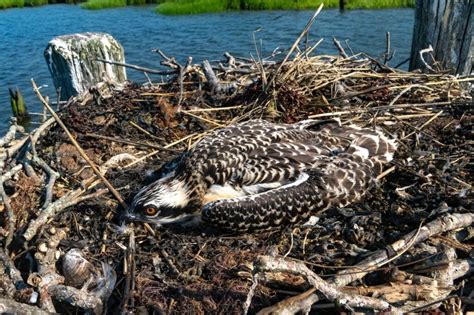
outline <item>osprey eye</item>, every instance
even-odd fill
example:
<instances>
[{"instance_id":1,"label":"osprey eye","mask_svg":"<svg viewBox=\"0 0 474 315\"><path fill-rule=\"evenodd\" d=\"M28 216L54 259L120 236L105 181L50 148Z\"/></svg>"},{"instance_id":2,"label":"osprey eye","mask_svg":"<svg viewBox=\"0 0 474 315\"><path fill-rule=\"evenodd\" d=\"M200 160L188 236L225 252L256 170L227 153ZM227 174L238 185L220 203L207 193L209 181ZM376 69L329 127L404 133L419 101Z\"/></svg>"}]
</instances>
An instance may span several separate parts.
<instances>
[{"instance_id":1,"label":"osprey eye","mask_svg":"<svg viewBox=\"0 0 474 315\"><path fill-rule=\"evenodd\" d=\"M157 214L158 210L156 208L152 207L148 207L144 209L145 214L149 216L153 216Z\"/></svg>"}]
</instances>

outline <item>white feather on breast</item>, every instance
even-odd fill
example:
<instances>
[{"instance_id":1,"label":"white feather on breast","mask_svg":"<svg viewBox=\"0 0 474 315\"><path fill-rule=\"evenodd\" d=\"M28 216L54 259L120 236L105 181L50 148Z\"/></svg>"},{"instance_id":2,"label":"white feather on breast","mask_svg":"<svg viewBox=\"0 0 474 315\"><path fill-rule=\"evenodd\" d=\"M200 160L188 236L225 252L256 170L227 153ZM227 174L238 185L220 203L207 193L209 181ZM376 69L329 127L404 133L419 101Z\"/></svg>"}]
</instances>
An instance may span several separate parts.
<instances>
[{"instance_id":1,"label":"white feather on breast","mask_svg":"<svg viewBox=\"0 0 474 315\"><path fill-rule=\"evenodd\" d=\"M233 186L229 184L221 185L212 185L208 190L204 196L203 201L203 205L213 201L224 199L229 199L247 196L256 194L283 186L286 183L280 182L275 182L273 183L265 183L241 187Z\"/></svg>"},{"instance_id":2,"label":"white feather on breast","mask_svg":"<svg viewBox=\"0 0 474 315\"><path fill-rule=\"evenodd\" d=\"M232 184L227 183L224 185L212 185L208 190L205 195L203 205L213 201L224 199L229 199L247 196L252 195L256 195L263 192L282 187L289 187L298 185L308 179L308 175L306 173L302 173L296 180L289 182L280 182L264 183L240 187L231 185Z\"/></svg>"}]
</instances>

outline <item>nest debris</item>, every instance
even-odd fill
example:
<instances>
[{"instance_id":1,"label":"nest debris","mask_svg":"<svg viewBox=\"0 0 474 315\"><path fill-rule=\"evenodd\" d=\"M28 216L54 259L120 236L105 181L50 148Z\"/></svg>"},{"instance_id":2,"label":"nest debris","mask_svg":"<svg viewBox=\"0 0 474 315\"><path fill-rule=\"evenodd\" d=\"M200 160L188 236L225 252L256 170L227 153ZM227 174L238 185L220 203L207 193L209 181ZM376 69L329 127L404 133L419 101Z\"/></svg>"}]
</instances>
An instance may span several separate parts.
<instances>
[{"instance_id":1,"label":"nest debris","mask_svg":"<svg viewBox=\"0 0 474 315\"><path fill-rule=\"evenodd\" d=\"M0 254L0 304L15 307L32 307L18 302L36 305L34 309L52 312L122 312L126 311L170 313L268 313L345 309L416 311L439 309L449 312L472 310L473 282L468 276L474 269L472 181L472 97L467 88L473 77L457 77L444 73L404 72L363 54L351 56L313 56L311 47L281 61L237 58L227 53L223 62L182 65L162 53L163 63L171 68L165 83L129 84L118 87L105 83L95 87L87 94L58 105L60 117L88 157L127 201L148 179L144 175L193 145L210 130L241 121L257 118L288 123L310 118L321 119L337 118L364 126L378 126L397 138L400 144L396 157L376 188L361 202L344 209L333 209L320 215L316 224L286 227L268 232L243 235L230 235L205 226L190 228L175 226L157 229L144 223L118 228L120 207L52 117L30 133L14 137L23 130L14 123L1 142L0 176L2 248Z\"/></svg>"}]
</instances>

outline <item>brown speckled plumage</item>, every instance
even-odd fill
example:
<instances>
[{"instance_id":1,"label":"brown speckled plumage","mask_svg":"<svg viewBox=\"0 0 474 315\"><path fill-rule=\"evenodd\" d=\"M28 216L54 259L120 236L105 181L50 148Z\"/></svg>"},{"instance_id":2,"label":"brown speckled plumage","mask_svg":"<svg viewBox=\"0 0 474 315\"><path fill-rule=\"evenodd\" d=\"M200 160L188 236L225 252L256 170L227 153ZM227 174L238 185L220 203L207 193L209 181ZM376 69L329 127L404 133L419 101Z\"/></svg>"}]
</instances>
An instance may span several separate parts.
<instances>
[{"instance_id":1,"label":"brown speckled plumage","mask_svg":"<svg viewBox=\"0 0 474 315\"><path fill-rule=\"evenodd\" d=\"M214 131L204 138L187 153L167 166L169 171L163 172L163 179L146 187L136 195L133 206L135 210L148 204L152 204L151 200L158 197L161 187L171 180L182 183L189 201L182 207L172 207L166 211L166 218L172 217L175 208L176 214L183 214L191 208L202 208L202 219L207 222L229 230L244 231L270 228L276 226L298 222L330 207L342 207L359 200L375 182L385 163L390 161L396 149L395 142L384 135L381 131L353 126L343 126L337 121L305 121L292 125L271 123L261 120L253 120ZM233 198L216 200L203 205L206 193L216 185L228 186L237 191L245 191L242 195ZM156 202L152 205L159 207L162 203ZM155 218L165 216L164 211ZM165 196L159 196L166 203Z\"/></svg>"}]
</instances>

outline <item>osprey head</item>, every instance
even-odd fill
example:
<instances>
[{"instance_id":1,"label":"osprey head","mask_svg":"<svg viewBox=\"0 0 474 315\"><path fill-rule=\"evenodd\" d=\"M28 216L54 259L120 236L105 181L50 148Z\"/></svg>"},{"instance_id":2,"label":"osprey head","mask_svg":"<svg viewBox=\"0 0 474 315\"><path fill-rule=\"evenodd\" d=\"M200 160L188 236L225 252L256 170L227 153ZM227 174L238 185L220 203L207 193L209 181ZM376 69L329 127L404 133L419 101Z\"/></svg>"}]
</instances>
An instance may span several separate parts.
<instances>
[{"instance_id":1,"label":"osprey head","mask_svg":"<svg viewBox=\"0 0 474 315\"><path fill-rule=\"evenodd\" d=\"M160 224L173 223L187 218L193 215L193 211L196 205L196 200L192 197L192 193L185 180L177 178L172 173L146 186L139 191L134 198L132 203L126 214L127 218L134 221L142 221Z\"/></svg>"}]
</instances>

